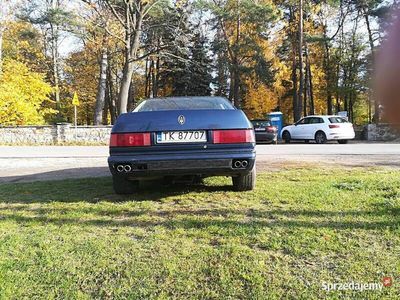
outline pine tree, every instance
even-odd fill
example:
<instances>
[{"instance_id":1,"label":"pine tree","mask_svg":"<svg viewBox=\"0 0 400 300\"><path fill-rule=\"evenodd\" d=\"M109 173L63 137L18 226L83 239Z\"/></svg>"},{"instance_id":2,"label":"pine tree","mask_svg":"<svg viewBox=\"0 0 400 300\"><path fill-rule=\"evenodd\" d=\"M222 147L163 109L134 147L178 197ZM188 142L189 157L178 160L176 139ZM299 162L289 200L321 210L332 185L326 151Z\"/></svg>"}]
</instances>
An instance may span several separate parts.
<instances>
[{"instance_id":1,"label":"pine tree","mask_svg":"<svg viewBox=\"0 0 400 300\"><path fill-rule=\"evenodd\" d=\"M207 41L204 35L198 30L194 35L190 49L191 54L190 77L187 95L203 96L207 96L211 94L211 90L212 74L211 76L212 68L212 62L208 55Z\"/></svg>"},{"instance_id":2,"label":"pine tree","mask_svg":"<svg viewBox=\"0 0 400 300\"><path fill-rule=\"evenodd\" d=\"M159 83L161 88L163 88L165 96L183 96L188 94L188 92L190 81L190 49L189 47L192 34L190 28L188 17L189 16L188 9L180 7L170 14L169 21L176 25L174 34L167 29L166 27L163 33L163 40L169 40L167 43L169 46L167 50L163 51L161 65L159 73Z\"/></svg>"}]
</instances>

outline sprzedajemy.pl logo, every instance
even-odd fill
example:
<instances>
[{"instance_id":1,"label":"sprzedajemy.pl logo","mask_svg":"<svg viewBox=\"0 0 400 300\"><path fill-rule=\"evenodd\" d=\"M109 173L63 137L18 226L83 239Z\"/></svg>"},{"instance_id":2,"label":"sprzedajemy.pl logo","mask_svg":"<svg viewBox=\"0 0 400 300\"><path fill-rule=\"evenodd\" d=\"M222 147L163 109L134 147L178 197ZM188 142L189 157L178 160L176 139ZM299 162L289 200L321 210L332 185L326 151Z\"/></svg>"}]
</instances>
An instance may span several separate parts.
<instances>
[{"instance_id":1,"label":"sprzedajemy.pl logo","mask_svg":"<svg viewBox=\"0 0 400 300\"><path fill-rule=\"evenodd\" d=\"M340 291L353 290L358 291L377 290L381 290L385 287L389 287L393 284L393 280L392 277L383 277L381 282L357 282L351 281L353 282L337 283L323 282L322 285L322 289L328 292L333 291Z\"/></svg>"}]
</instances>

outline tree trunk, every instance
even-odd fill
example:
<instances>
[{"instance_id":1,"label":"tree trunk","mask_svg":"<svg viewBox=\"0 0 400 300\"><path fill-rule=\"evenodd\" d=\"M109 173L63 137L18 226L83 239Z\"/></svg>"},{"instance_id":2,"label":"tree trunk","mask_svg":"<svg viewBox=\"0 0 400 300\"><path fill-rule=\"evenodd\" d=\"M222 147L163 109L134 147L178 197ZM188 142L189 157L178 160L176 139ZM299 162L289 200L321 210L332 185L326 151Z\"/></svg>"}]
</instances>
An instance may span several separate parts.
<instances>
[{"instance_id":1,"label":"tree trunk","mask_svg":"<svg viewBox=\"0 0 400 300\"><path fill-rule=\"evenodd\" d=\"M151 85L149 87L149 94L151 98L154 98L155 96L155 84L156 78L155 71L155 67L154 58L153 60L152 58L150 67L151 81Z\"/></svg>"},{"instance_id":2,"label":"tree trunk","mask_svg":"<svg viewBox=\"0 0 400 300\"><path fill-rule=\"evenodd\" d=\"M292 73L293 93L293 114L294 122L296 122L299 120L298 107L297 88L297 65L295 51L293 51L292 60Z\"/></svg>"},{"instance_id":3,"label":"tree trunk","mask_svg":"<svg viewBox=\"0 0 400 300\"><path fill-rule=\"evenodd\" d=\"M309 59L308 50L306 47L306 71L308 74L308 79L307 83L308 89L309 102L310 110L310 115L314 115L315 113L314 95L313 92L313 85L312 78L311 65Z\"/></svg>"},{"instance_id":4,"label":"tree trunk","mask_svg":"<svg viewBox=\"0 0 400 300\"><path fill-rule=\"evenodd\" d=\"M106 88L107 80L107 73L108 61L107 50L103 49L101 54L100 67L100 75L98 83L98 90L97 94L96 101L94 116L94 125L101 125L103 118L103 116L102 116L105 103Z\"/></svg>"},{"instance_id":5,"label":"tree trunk","mask_svg":"<svg viewBox=\"0 0 400 300\"><path fill-rule=\"evenodd\" d=\"M0 23L0 75L2 72L2 49L3 39L3 35L4 29L2 25Z\"/></svg>"},{"instance_id":6,"label":"tree trunk","mask_svg":"<svg viewBox=\"0 0 400 300\"><path fill-rule=\"evenodd\" d=\"M127 108L129 96L129 92L134 69L133 63L127 61L124 66L123 71L123 75L122 77L120 90L118 99L119 101L119 112L120 114L127 113Z\"/></svg>"},{"instance_id":7,"label":"tree trunk","mask_svg":"<svg viewBox=\"0 0 400 300\"><path fill-rule=\"evenodd\" d=\"M121 84L118 100L120 109L119 110L120 114L127 113L127 109L129 96L129 91L132 80L134 69L134 64L140 44L140 38L142 30L142 25L145 7L141 5L140 9L136 8L135 16L134 17L135 21L133 33L133 39L132 36L131 22L132 16L130 16L131 6L130 8L131 3L128 1L126 4L126 21L125 19L127 25L125 29L126 36L125 39L125 59Z\"/></svg>"},{"instance_id":8,"label":"tree trunk","mask_svg":"<svg viewBox=\"0 0 400 300\"><path fill-rule=\"evenodd\" d=\"M327 115L331 115L333 111L332 102L332 91L331 84L332 78L331 74L330 55L330 50L327 40L325 43L326 56L325 54L325 74L326 82L327 102Z\"/></svg>"},{"instance_id":9,"label":"tree trunk","mask_svg":"<svg viewBox=\"0 0 400 300\"><path fill-rule=\"evenodd\" d=\"M135 105L134 88L133 82L132 81L129 89L128 106L127 105L128 109L127 108L128 112L132 110L133 109Z\"/></svg>"},{"instance_id":10,"label":"tree trunk","mask_svg":"<svg viewBox=\"0 0 400 300\"><path fill-rule=\"evenodd\" d=\"M56 104L56 109L60 111L60 98L59 77L59 68L58 64L59 60L58 55L58 26L53 24L50 24L51 34L51 42L52 62L53 72L54 92ZM60 112L58 114L60 117Z\"/></svg>"},{"instance_id":11,"label":"tree trunk","mask_svg":"<svg viewBox=\"0 0 400 300\"><path fill-rule=\"evenodd\" d=\"M233 99L235 107L240 108L241 108L240 93L240 77L237 62L235 61L234 65L233 84Z\"/></svg>"},{"instance_id":12,"label":"tree trunk","mask_svg":"<svg viewBox=\"0 0 400 300\"><path fill-rule=\"evenodd\" d=\"M110 110L109 105L110 105L109 96L109 95L106 91L105 95L104 100L104 106L102 116L102 123L103 125L107 125L108 123L108 114ZM107 91L107 87L106 85L106 89Z\"/></svg>"},{"instance_id":13,"label":"tree trunk","mask_svg":"<svg viewBox=\"0 0 400 300\"><path fill-rule=\"evenodd\" d=\"M291 46L292 71L291 77L292 81L292 99L293 115L293 119L296 123L299 119L298 105L297 78L297 56L298 50L296 44L297 46L297 39L296 35L297 34L290 30L287 33L290 38ZM295 17L295 12L293 8L294 7L289 7L289 24L293 26L293 27L297 25L294 24L296 18Z\"/></svg>"},{"instance_id":14,"label":"tree trunk","mask_svg":"<svg viewBox=\"0 0 400 300\"><path fill-rule=\"evenodd\" d=\"M149 98L149 92L148 94L150 82L150 76L149 63L149 59L147 56L145 63L145 97L148 98Z\"/></svg>"},{"instance_id":15,"label":"tree trunk","mask_svg":"<svg viewBox=\"0 0 400 300\"><path fill-rule=\"evenodd\" d=\"M234 72L233 68L230 68L230 76L229 89L229 93L228 98L232 103L233 105L234 103L233 93L234 87Z\"/></svg>"},{"instance_id":16,"label":"tree trunk","mask_svg":"<svg viewBox=\"0 0 400 300\"><path fill-rule=\"evenodd\" d=\"M113 82L111 70L111 69L110 65L107 70L107 75L108 79L107 90L108 97L107 98L108 104L111 120L111 124L113 124L115 123L116 115L117 115L116 110L115 99L114 101L115 94L113 88Z\"/></svg>"},{"instance_id":17,"label":"tree trunk","mask_svg":"<svg viewBox=\"0 0 400 300\"><path fill-rule=\"evenodd\" d=\"M304 89L304 76L303 55L303 0L300 0L299 7L299 25L298 40L299 70L299 81L298 102L298 119L300 119L302 114L303 106L302 98Z\"/></svg>"},{"instance_id":18,"label":"tree trunk","mask_svg":"<svg viewBox=\"0 0 400 300\"><path fill-rule=\"evenodd\" d=\"M308 97L309 101L309 114L312 115L314 114L314 102L313 93L312 76L310 63L309 56L309 52L308 47L306 42L305 45L305 64L306 84L305 95ZM304 102L306 107L306 105L307 101L305 100ZM303 110L306 112L306 109Z\"/></svg>"},{"instance_id":19,"label":"tree trunk","mask_svg":"<svg viewBox=\"0 0 400 300\"><path fill-rule=\"evenodd\" d=\"M157 58L155 68L155 73L153 85L153 95L155 98L158 97L158 86L159 78L160 60L158 56Z\"/></svg>"},{"instance_id":20,"label":"tree trunk","mask_svg":"<svg viewBox=\"0 0 400 300\"><path fill-rule=\"evenodd\" d=\"M304 89L303 90L303 116L307 116L307 110L308 90L308 83L307 85L308 79L308 73L306 70L305 75L305 85L306 85Z\"/></svg>"},{"instance_id":21,"label":"tree trunk","mask_svg":"<svg viewBox=\"0 0 400 300\"><path fill-rule=\"evenodd\" d=\"M368 13L367 8L364 7L362 8L366 24L368 35L369 42L371 54L371 62L372 66L374 64L374 60L375 50L373 39L372 32L370 25L369 17ZM373 120L375 123L379 123L380 117L379 102L375 98L374 105L374 113ZM372 103L372 96L370 92L369 95L369 106L372 106L371 101Z\"/></svg>"},{"instance_id":22,"label":"tree trunk","mask_svg":"<svg viewBox=\"0 0 400 300\"><path fill-rule=\"evenodd\" d=\"M236 30L236 48L235 46L233 53L234 51L233 68L234 72L233 77L234 80L233 85L233 96L234 104L237 108L241 108L240 89L240 72L238 56L239 56L238 49L239 51L239 45L241 37L241 22L240 1L242 0L237 0L237 9Z\"/></svg>"}]
</instances>

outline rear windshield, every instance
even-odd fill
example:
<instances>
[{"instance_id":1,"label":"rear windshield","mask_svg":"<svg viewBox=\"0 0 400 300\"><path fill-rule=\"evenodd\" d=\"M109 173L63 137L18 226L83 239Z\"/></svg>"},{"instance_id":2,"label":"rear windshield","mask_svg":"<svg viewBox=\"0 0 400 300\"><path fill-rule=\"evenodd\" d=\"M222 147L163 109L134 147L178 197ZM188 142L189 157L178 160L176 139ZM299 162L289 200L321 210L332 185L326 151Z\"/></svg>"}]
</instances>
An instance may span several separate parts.
<instances>
[{"instance_id":1,"label":"rear windshield","mask_svg":"<svg viewBox=\"0 0 400 300\"><path fill-rule=\"evenodd\" d=\"M214 110L231 110L235 109L229 101L224 98L220 97L180 97L178 98L167 98L151 99L143 101L139 106L135 108L133 112L159 111L178 110L205 110L209 109Z\"/></svg>"},{"instance_id":2,"label":"rear windshield","mask_svg":"<svg viewBox=\"0 0 400 300\"><path fill-rule=\"evenodd\" d=\"M253 125L255 128L264 127L271 126L271 123L267 120L253 120L251 121Z\"/></svg>"},{"instance_id":3,"label":"rear windshield","mask_svg":"<svg viewBox=\"0 0 400 300\"><path fill-rule=\"evenodd\" d=\"M349 122L345 119L341 117L329 117L330 124L331 123L347 123Z\"/></svg>"}]
</instances>

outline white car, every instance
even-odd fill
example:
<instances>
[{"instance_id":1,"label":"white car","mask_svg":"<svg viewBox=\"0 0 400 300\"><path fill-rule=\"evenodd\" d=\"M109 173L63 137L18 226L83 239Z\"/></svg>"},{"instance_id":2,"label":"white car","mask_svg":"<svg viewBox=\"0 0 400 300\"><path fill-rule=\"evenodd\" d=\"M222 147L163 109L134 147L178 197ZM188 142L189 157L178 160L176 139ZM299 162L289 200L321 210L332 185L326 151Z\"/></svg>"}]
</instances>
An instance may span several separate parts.
<instances>
[{"instance_id":1,"label":"white car","mask_svg":"<svg viewBox=\"0 0 400 300\"><path fill-rule=\"evenodd\" d=\"M339 116L331 115L315 115L309 116L303 118L294 124L284 127L281 132L282 139L288 144L292 140L305 140L306 143L310 140L315 140L316 143L321 144L328 142L326 141L336 140L341 144L347 143L349 139L354 139L355 135L353 125L345 119Z\"/></svg>"}]
</instances>

